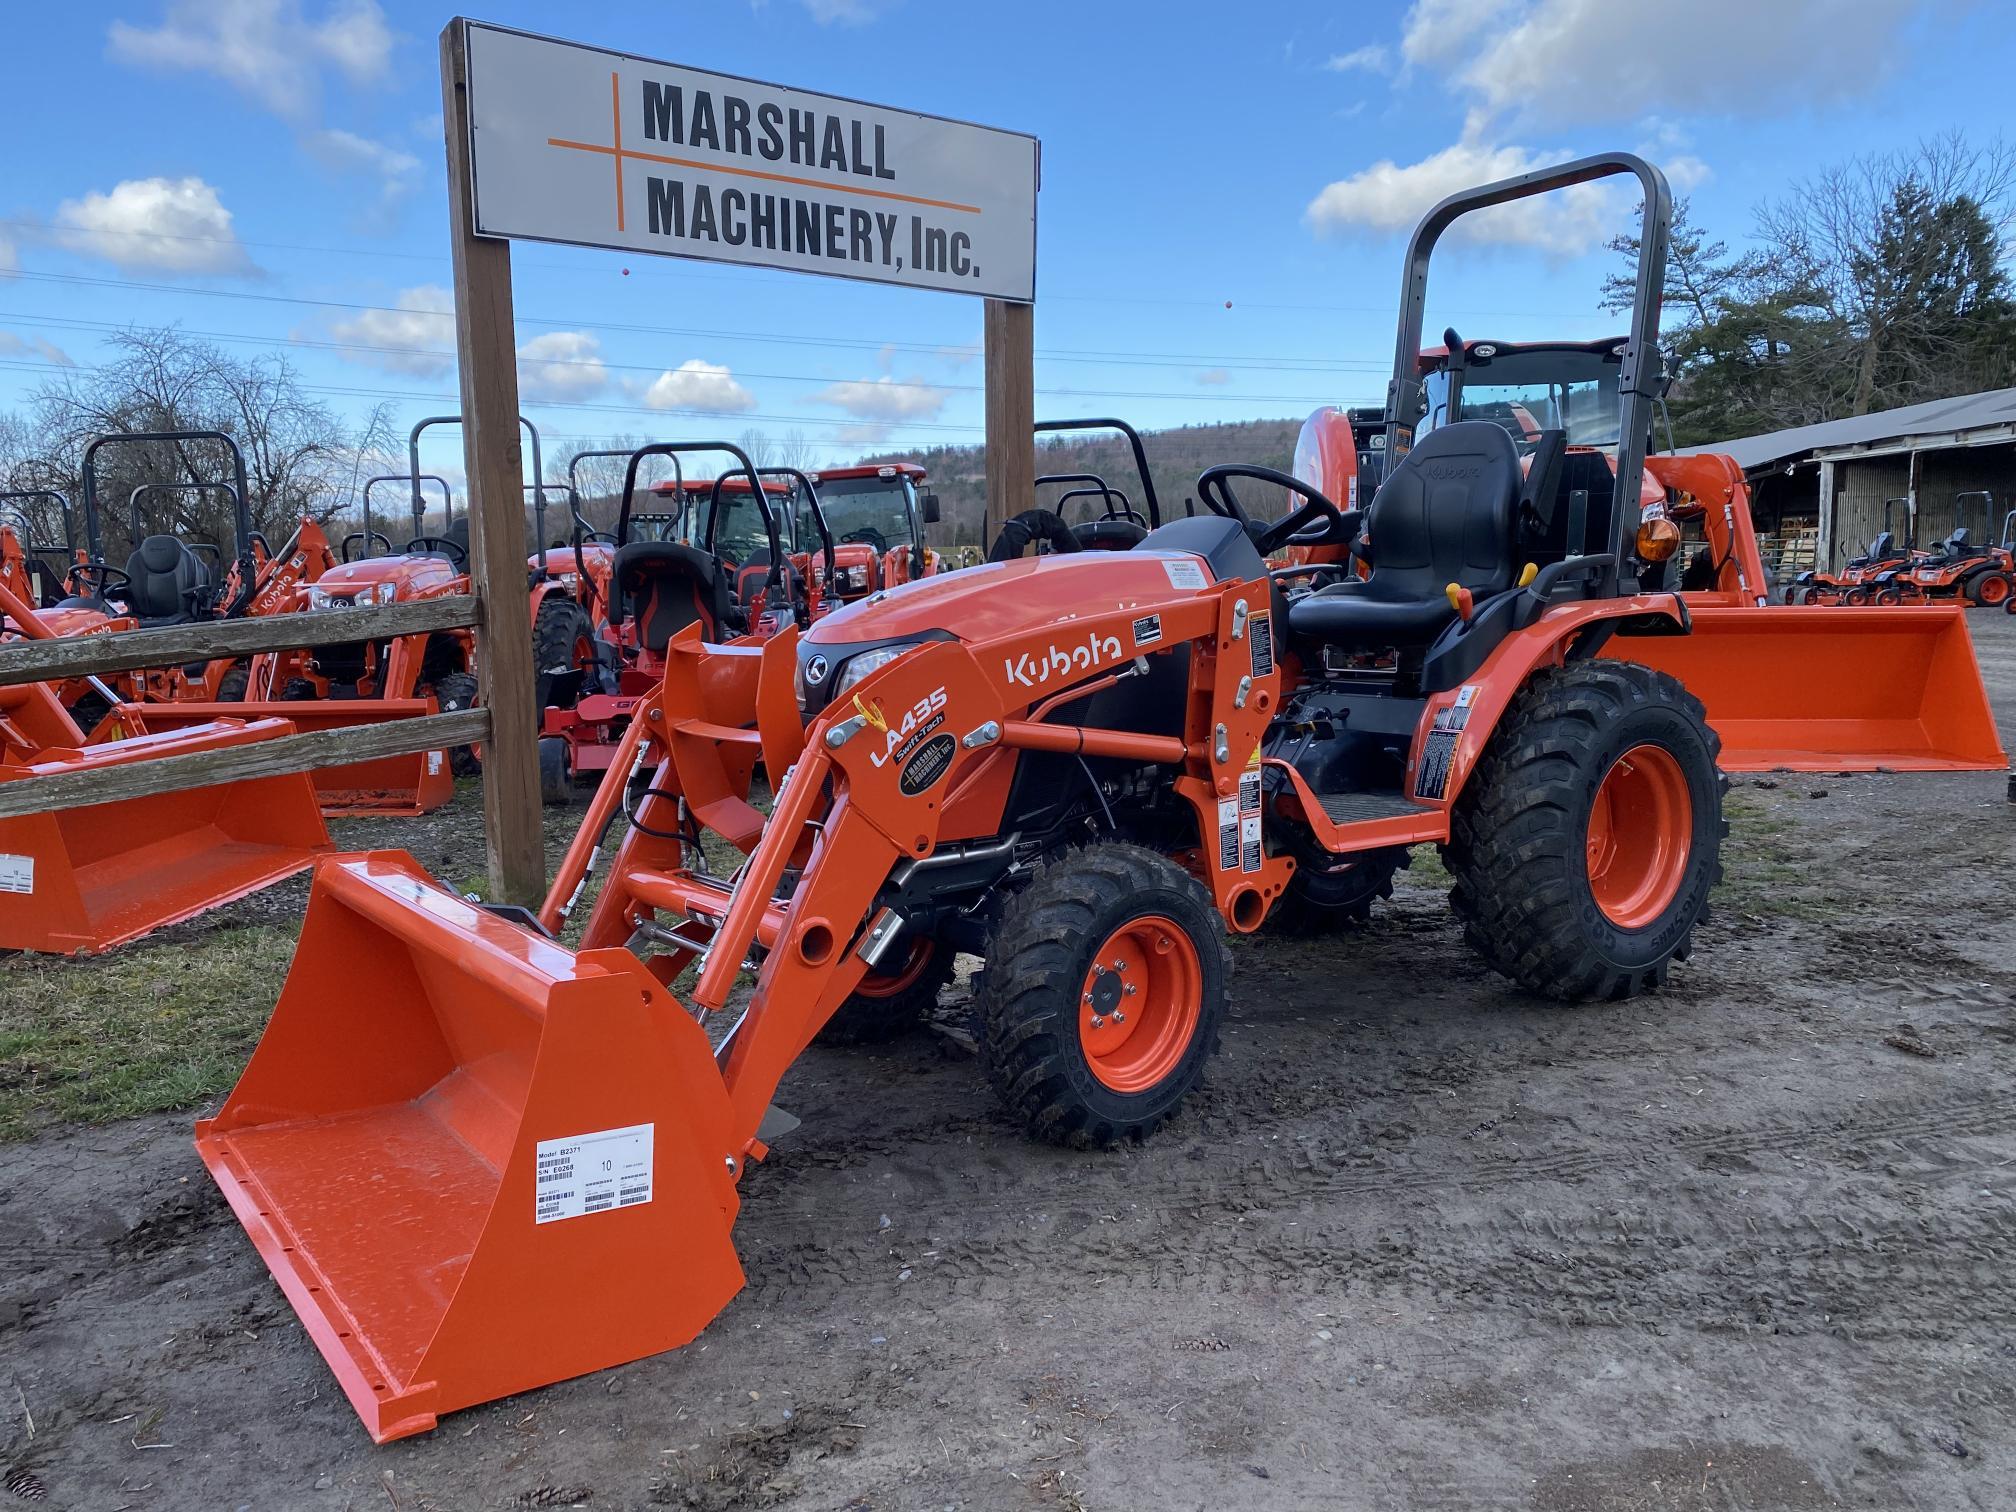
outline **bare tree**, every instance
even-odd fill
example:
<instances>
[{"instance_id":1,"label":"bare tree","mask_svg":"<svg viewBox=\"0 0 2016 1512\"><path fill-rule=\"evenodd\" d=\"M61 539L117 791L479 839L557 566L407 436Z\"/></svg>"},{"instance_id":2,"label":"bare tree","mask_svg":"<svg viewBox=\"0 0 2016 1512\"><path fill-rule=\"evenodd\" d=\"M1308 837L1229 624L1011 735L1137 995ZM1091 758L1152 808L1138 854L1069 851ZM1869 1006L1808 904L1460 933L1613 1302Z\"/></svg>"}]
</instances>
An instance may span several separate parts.
<instances>
[{"instance_id":1,"label":"bare tree","mask_svg":"<svg viewBox=\"0 0 2016 1512\"><path fill-rule=\"evenodd\" d=\"M240 360L172 329L127 329L107 339L118 355L91 372L65 372L41 384L30 397L30 413L7 444L18 476L21 461L33 459L42 478L79 498L82 454L93 437L124 432L214 430L231 436L244 454L251 525L276 540L290 533L300 518L328 521L349 503L363 458L389 446L389 414L382 407L355 433L328 407L308 397L284 354ZM229 482L233 474L224 449L213 442L128 445L101 452L99 479L101 525L109 550L132 543L126 500L138 483ZM226 545L233 537L232 511L221 490L159 494L145 503L142 533L164 531Z\"/></svg>"}]
</instances>

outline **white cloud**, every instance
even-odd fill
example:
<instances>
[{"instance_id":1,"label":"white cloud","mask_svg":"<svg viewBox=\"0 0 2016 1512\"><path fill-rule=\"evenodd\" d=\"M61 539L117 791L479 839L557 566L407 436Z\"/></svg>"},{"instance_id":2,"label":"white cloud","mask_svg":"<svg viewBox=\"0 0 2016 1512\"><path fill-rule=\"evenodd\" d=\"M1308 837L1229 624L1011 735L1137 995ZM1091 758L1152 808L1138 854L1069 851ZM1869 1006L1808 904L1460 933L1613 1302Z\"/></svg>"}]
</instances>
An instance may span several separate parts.
<instances>
[{"instance_id":1,"label":"white cloud","mask_svg":"<svg viewBox=\"0 0 2016 1512\"><path fill-rule=\"evenodd\" d=\"M1205 386L1227 386L1231 381L1231 374L1223 368L1213 368L1199 372L1195 378L1197 384Z\"/></svg>"},{"instance_id":2,"label":"white cloud","mask_svg":"<svg viewBox=\"0 0 2016 1512\"><path fill-rule=\"evenodd\" d=\"M1447 71L1484 109L1508 119L1554 125L1633 120L1651 100L1672 105L1683 96L1688 113L1756 117L1867 95L1889 76L1902 55L1901 32L1923 6L1916 0L1764 0L1418 0L1405 21L1403 54L1409 63ZM1689 81L1681 96L1672 89L1676 78Z\"/></svg>"},{"instance_id":3,"label":"white cloud","mask_svg":"<svg viewBox=\"0 0 2016 1512\"><path fill-rule=\"evenodd\" d=\"M198 177L156 178L123 181L108 192L92 192L59 205L54 217L54 239L70 249L98 256L127 269L190 273L249 273L257 271L235 233L232 213L223 206L215 188Z\"/></svg>"},{"instance_id":4,"label":"white cloud","mask_svg":"<svg viewBox=\"0 0 2016 1512\"><path fill-rule=\"evenodd\" d=\"M375 183L377 194L373 210L363 218L367 225L389 226L393 210L419 186L422 163L416 155L346 130L330 128L308 132L301 139L302 147L333 173L362 175Z\"/></svg>"},{"instance_id":5,"label":"white cloud","mask_svg":"<svg viewBox=\"0 0 2016 1512\"><path fill-rule=\"evenodd\" d=\"M380 350L343 354L346 360L396 373L422 377L441 377L455 370L453 297L450 291L437 285L424 285L402 291L397 297L397 309L369 309L331 325L330 334L336 341Z\"/></svg>"},{"instance_id":6,"label":"white cloud","mask_svg":"<svg viewBox=\"0 0 2016 1512\"><path fill-rule=\"evenodd\" d=\"M1417 0L1403 22L1402 55L1408 65L1436 67L1461 59L1476 38L1499 27L1505 7L1504 0Z\"/></svg>"},{"instance_id":7,"label":"white cloud","mask_svg":"<svg viewBox=\"0 0 2016 1512\"><path fill-rule=\"evenodd\" d=\"M882 423L935 418L947 403L944 391L930 386L919 377L900 382L889 374L877 378L846 381L834 384L810 396L810 402L837 408L858 419Z\"/></svg>"},{"instance_id":8,"label":"white cloud","mask_svg":"<svg viewBox=\"0 0 2016 1512\"><path fill-rule=\"evenodd\" d=\"M393 38L376 0L347 0L311 22L297 0L169 0L163 22L152 29L116 20L108 30L108 49L114 60L162 70L203 72L221 78L277 115L296 121L313 119L319 107L322 68L328 65L358 85L378 83L390 60Z\"/></svg>"},{"instance_id":9,"label":"white cloud","mask_svg":"<svg viewBox=\"0 0 2016 1512\"><path fill-rule=\"evenodd\" d=\"M1304 219L1319 233L1333 234L1360 231L1386 233L1410 229L1433 204L1457 190L1525 173L1573 154L1539 154L1518 146L1492 147L1465 140L1408 166L1384 160L1324 188L1307 207ZM1474 242L1526 246L1561 255L1580 255L1615 233L1616 202L1606 185L1595 183L1461 217L1450 235Z\"/></svg>"},{"instance_id":10,"label":"white cloud","mask_svg":"<svg viewBox=\"0 0 2016 1512\"><path fill-rule=\"evenodd\" d=\"M1323 70L1339 73L1358 71L1384 72L1389 64L1390 56L1387 48L1377 44L1367 44L1349 52L1330 56L1322 65Z\"/></svg>"},{"instance_id":11,"label":"white cloud","mask_svg":"<svg viewBox=\"0 0 2016 1512\"><path fill-rule=\"evenodd\" d=\"M77 366L74 360L65 350L42 338L24 338L12 332L0 331L0 355L34 355L51 364L66 367Z\"/></svg>"},{"instance_id":12,"label":"white cloud","mask_svg":"<svg viewBox=\"0 0 2016 1512\"><path fill-rule=\"evenodd\" d=\"M642 402L646 407L657 410L689 409L715 413L733 413L753 409L756 401L751 392L734 379L728 365L709 363L700 359L689 359L677 368L661 373L645 391Z\"/></svg>"},{"instance_id":13,"label":"white cloud","mask_svg":"<svg viewBox=\"0 0 2016 1512\"><path fill-rule=\"evenodd\" d=\"M608 369L599 354L599 341L594 335L574 331L557 331L540 334L518 346L520 395L530 402L560 402L583 399L602 390L608 382Z\"/></svg>"}]
</instances>

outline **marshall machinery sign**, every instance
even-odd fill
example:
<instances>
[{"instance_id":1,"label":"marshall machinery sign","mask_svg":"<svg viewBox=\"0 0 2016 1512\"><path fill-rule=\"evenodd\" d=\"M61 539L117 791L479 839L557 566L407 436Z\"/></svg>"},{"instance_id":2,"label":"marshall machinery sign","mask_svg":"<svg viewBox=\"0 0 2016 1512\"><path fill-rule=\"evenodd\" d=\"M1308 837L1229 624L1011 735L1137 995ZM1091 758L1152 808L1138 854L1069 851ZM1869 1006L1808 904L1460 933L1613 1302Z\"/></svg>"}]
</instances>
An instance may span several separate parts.
<instances>
[{"instance_id":1,"label":"marshall machinery sign","mask_svg":"<svg viewBox=\"0 0 2016 1512\"><path fill-rule=\"evenodd\" d=\"M474 23L467 31L474 227L478 235L553 241L796 270L1023 301L1033 300L1039 143L1031 136L728 76Z\"/></svg>"}]
</instances>

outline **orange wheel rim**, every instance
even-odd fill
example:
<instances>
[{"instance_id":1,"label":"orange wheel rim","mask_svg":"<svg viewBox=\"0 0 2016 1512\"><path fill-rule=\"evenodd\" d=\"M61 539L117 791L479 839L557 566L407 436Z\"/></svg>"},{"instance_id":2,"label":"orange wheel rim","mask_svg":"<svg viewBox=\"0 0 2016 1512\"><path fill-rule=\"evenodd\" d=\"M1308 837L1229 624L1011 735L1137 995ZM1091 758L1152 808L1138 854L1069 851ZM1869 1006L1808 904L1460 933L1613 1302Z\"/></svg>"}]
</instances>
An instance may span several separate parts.
<instances>
[{"instance_id":1,"label":"orange wheel rim","mask_svg":"<svg viewBox=\"0 0 2016 1512\"><path fill-rule=\"evenodd\" d=\"M908 952L895 969L887 973L875 973L864 977L857 986L856 994L863 997L880 999L894 996L914 984L924 973L932 957L934 941L928 936L914 936Z\"/></svg>"},{"instance_id":2,"label":"orange wheel rim","mask_svg":"<svg viewBox=\"0 0 2016 1512\"><path fill-rule=\"evenodd\" d=\"M1107 1088L1125 1094L1144 1092L1165 1079L1181 1062L1194 1037L1201 1016L1202 974L1197 949L1185 931L1164 916L1141 916L1114 930L1100 945L1081 985L1079 1007L1080 1043L1094 1076Z\"/></svg>"},{"instance_id":3,"label":"orange wheel rim","mask_svg":"<svg viewBox=\"0 0 2016 1512\"><path fill-rule=\"evenodd\" d=\"M1671 905L1683 882L1692 844L1692 804L1686 778L1676 758L1664 748L1648 744L1628 749L1612 765L1599 786L1590 813L1586 849L1589 882L1594 899L1606 918L1621 928L1636 929L1650 926Z\"/></svg>"},{"instance_id":4,"label":"orange wheel rim","mask_svg":"<svg viewBox=\"0 0 2016 1512\"><path fill-rule=\"evenodd\" d=\"M2003 603L2010 597L2011 585L2008 579L1998 576L1992 576L1983 580L1978 592L1979 601L1985 605L1995 605Z\"/></svg>"}]
</instances>

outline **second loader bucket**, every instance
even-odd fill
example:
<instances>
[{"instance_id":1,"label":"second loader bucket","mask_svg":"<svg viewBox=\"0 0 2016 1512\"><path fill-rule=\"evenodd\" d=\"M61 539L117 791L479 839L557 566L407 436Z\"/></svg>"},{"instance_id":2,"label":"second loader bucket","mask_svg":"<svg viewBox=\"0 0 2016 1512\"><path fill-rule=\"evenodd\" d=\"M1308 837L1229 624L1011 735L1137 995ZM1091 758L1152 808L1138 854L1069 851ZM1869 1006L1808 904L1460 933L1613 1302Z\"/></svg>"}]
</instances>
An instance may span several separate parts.
<instances>
[{"instance_id":1,"label":"second loader bucket","mask_svg":"<svg viewBox=\"0 0 2016 1512\"><path fill-rule=\"evenodd\" d=\"M1952 607L1700 607L1692 609L1692 633L1670 638L1613 637L1602 654L1644 664L1677 676L1704 704L1709 722L1722 739L1721 765L1726 771L2000 771L2006 764L1962 610Z\"/></svg>"},{"instance_id":2,"label":"second loader bucket","mask_svg":"<svg viewBox=\"0 0 2016 1512\"><path fill-rule=\"evenodd\" d=\"M292 773L137 795L81 806L0 816L0 948L66 954L108 949L270 885L307 867L330 843L306 777ZM93 747L14 752L0 763L0 804L36 778L103 772L279 738L291 732L283 722L224 722L169 734L141 737ZM23 710L8 715L8 698L0 695L0 725L27 724ZM41 687L27 690L54 703Z\"/></svg>"},{"instance_id":3,"label":"second loader bucket","mask_svg":"<svg viewBox=\"0 0 2016 1512\"><path fill-rule=\"evenodd\" d=\"M441 1413L653 1354L691 1341L738 1291L744 1279L730 1240L742 1146L730 1137L730 1105L704 1031L635 958L622 950L575 952L457 899L400 852L331 858L319 867L297 954L263 1040L218 1115L197 1125L198 1151L374 1439L382 1442L429 1430Z\"/></svg>"},{"instance_id":4,"label":"second loader bucket","mask_svg":"<svg viewBox=\"0 0 2016 1512\"><path fill-rule=\"evenodd\" d=\"M451 802L455 787L449 751L434 750L317 769L311 775L323 813L328 816L377 816L410 817L429 813ZM229 703L174 702L121 705L118 710L125 728L150 731L173 729L224 717L286 719L303 733L420 717L435 712L433 703L424 699L314 700Z\"/></svg>"}]
</instances>

